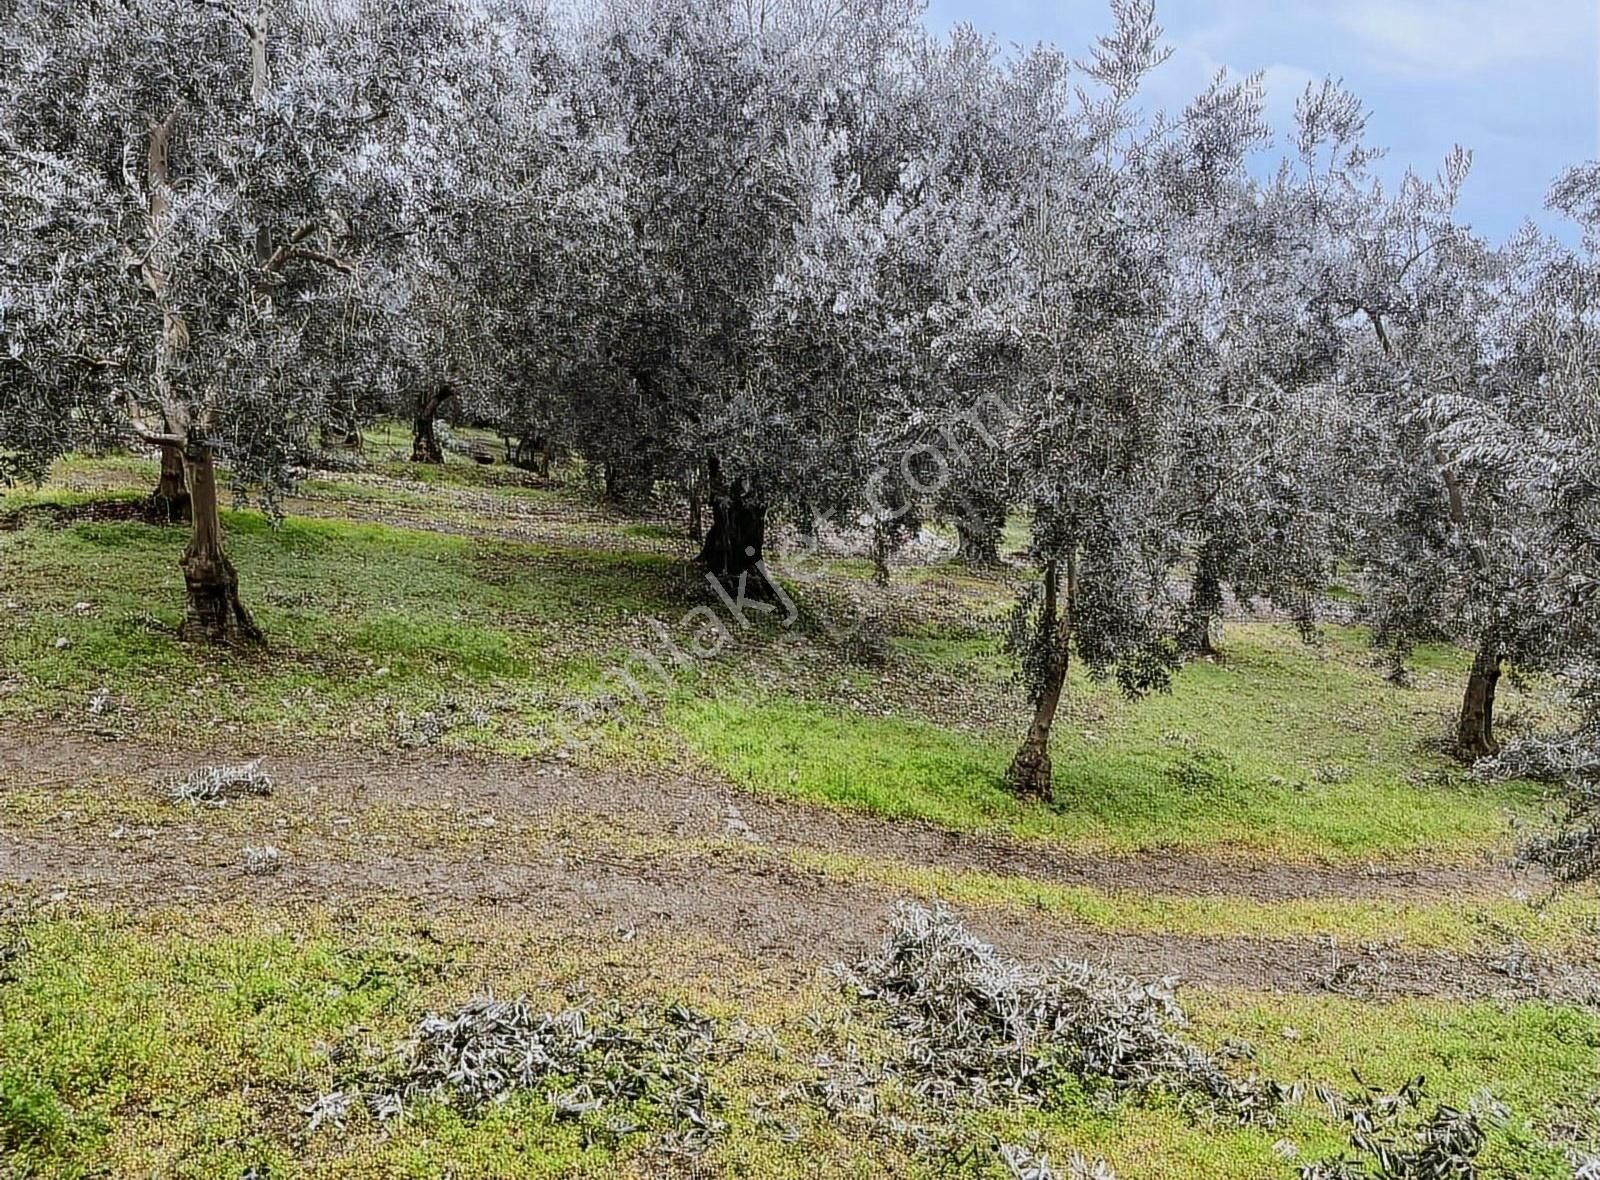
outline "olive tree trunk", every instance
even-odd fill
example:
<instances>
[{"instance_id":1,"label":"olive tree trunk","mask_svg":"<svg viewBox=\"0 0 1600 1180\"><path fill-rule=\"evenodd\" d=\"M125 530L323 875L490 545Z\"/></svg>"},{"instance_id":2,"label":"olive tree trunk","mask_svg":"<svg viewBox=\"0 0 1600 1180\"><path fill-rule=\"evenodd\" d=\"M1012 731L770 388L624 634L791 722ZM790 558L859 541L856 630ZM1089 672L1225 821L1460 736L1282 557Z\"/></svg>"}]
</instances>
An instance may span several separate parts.
<instances>
[{"instance_id":1,"label":"olive tree trunk","mask_svg":"<svg viewBox=\"0 0 1600 1180\"><path fill-rule=\"evenodd\" d=\"M435 421L445 402L456 396L456 389L448 382L444 382L420 403L414 422L412 462L443 464L444 456L435 432Z\"/></svg>"},{"instance_id":2,"label":"olive tree trunk","mask_svg":"<svg viewBox=\"0 0 1600 1180\"><path fill-rule=\"evenodd\" d=\"M1186 655L1208 656L1216 654L1213 637L1223 604L1221 580L1221 556L1217 542L1208 541L1202 546L1197 562L1189 599L1185 606L1183 617L1183 628L1179 638L1181 651Z\"/></svg>"},{"instance_id":3,"label":"olive tree trunk","mask_svg":"<svg viewBox=\"0 0 1600 1180\"><path fill-rule=\"evenodd\" d=\"M1468 675L1457 730L1457 746L1459 757L1469 761L1495 754L1498 748L1493 732L1493 717L1497 685L1501 675L1502 658L1498 649L1490 643L1485 643L1475 656Z\"/></svg>"},{"instance_id":4,"label":"olive tree trunk","mask_svg":"<svg viewBox=\"0 0 1600 1180\"><path fill-rule=\"evenodd\" d=\"M967 565L976 568L993 569L1002 564L999 552L1001 528L988 521L976 522L969 518L957 517L955 523L958 536L958 559Z\"/></svg>"},{"instance_id":5,"label":"olive tree trunk","mask_svg":"<svg viewBox=\"0 0 1600 1180\"><path fill-rule=\"evenodd\" d=\"M698 471L693 471L685 482L685 491L687 502L689 539L696 543L702 543L705 537L704 514L702 491L702 477Z\"/></svg>"},{"instance_id":6,"label":"olive tree trunk","mask_svg":"<svg viewBox=\"0 0 1600 1180\"><path fill-rule=\"evenodd\" d=\"M773 592L759 566L763 560L766 508L748 481L742 477L731 481L724 479L719 461L713 456L708 462L708 485L711 522L697 560L727 590L736 594L743 578L746 598L771 597Z\"/></svg>"},{"instance_id":7,"label":"olive tree trunk","mask_svg":"<svg viewBox=\"0 0 1600 1180\"><path fill-rule=\"evenodd\" d=\"M548 442L542 435L534 433L520 435L514 448L508 444L507 451L510 463L520 469L532 472L541 478L549 478L550 456L550 448Z\"/></svg>"},{"instance_id":8,"label":"olive tree trunk","mask_svg":"<svg viewBox=\"0 0 1600 1180\"><path fill-rule=\"evenodd\" d=\"M191 520L191 499L186 483L185 466L182 447L175 444L160 445L161 458L161 471L157 487L145 501L144 518L151 524L164 525L185 522Z\"/></svg>"},{"instance_id":9,"label":"olive tree trunk","mask_svg":"<svg viewBox=\"0 0 1600 1180\"><path fill-rule=\"evenodd\" d=\"M213 643L260 642L264 637L239 599L237 574L223 548L213 452L204 444L191 444L186 453L192 514L191 540L181 560L186 586L186 615L182 630L183 638Z\"/></svg>"},{"instance_id":10,"label":"olive tree trunk","mask_svg":"<svg viewBox=\"0 0 1600 1180\"><path fill-rule=\"evenodd\" d=\"M1052 727L1065 691L1073 623L1073 606L1076 594L1076 557L1068 556L1064 603L1058 611L1058 566L1054 560L1046 564L1044 598L1040 627L1048 643L1048 658L1042 683L1038 687L1034 714L1023 742L1012 760L1006 776L1007 785L1018 797L1048 802L1053 799L1053 772L1049 749Z\"/></svg>"},{"instance_id":11,"label":"olive tree trunk","mask_svg":"<svg viewBox=\"0 0 1600 1180\"><path fill-rule=\"evenodd\" d=\"M957 531L958 543L957 559L974 568L994 568L1002 565L999 548L1006 517L1006 505L1002 499L967 490L955 498L951 522Z\"/></svg>"},{"instance_id":12,"label":"olive tree trunk","mask_svg":"<svg viewBox=\"0 0 1600 1180\"><path fill-rule=\"evenodd\" d=\"M607 457L603 462L604 495L607 502L630 512L640 511L649 505L656 475L637 447L632 455Z\"/></svg>"}]
</instances>

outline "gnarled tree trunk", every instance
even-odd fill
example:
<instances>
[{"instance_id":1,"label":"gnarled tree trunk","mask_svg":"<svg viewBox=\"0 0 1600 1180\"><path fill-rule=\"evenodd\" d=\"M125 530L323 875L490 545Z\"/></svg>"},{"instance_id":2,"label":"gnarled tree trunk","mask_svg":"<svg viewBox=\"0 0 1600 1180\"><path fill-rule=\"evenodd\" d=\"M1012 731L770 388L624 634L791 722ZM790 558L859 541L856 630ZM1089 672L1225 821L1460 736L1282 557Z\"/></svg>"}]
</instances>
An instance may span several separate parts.
<instances>
[{"instance_id":1,"label":"gnarled tree trunk","mask_svg":"<svg viewBox=\"0 0 1600 1180\"><path fill-rule=\"evenodd\" d=\"M1493 755L1499 749L1493 734L1493 714L1498 681L1501 675L1502 658L1498 649L1491 643L1486 642L1477 653L1470 668L1458 723L1457 748L1460 757L1468 761Z\"/></svg>"},{"instance_id":2,"label":"gnarled tree trunk","mask_svg":"<svg viewBox=\"0 0 1600 1180\"><path fill-rule=\"evenodd\" d=\"M445 459L435 432L435 421L444 403L456 396L456 390L449 381L442 383L420 403L414 422L414 431L412 461L442 465Z\"/></svg>"},{"instance_id":3,"label":"gnarled tree trunk","mask_svg":"<svg viewBox=\"0 0 1600 1180\"><path fill-rule=\"evenodd\" d=\"M208 445L192 443L186 452L193 520L190 542L181 560L186 586L186 615L182 630L183 638L215 643L260 642L264 637L239 599L237 574L223 548L213 455Z\"/></svg>"},{"instance_id":4,"label":"gnarled tree trunk","mask_svg":"<svg viewBox=\"0 0 1600 1180\"><path fill-rule=\"evenodd\" d=\"M743 577L746 598L772 597L772 591L758 565L763 559L766 508L746 479L725 480L718 460L713 455L707 465L711 523L697 561L731 593L737 593Z\"/></svg>"},{"instance_id":5,"label":"gnarled tree trunk","mask_svg":"<svg viewBox=\"0 0 1600 1180\"><path fill-rule=\"evenodd\" d=\"M1053 799L1053 771L1049 749L1052 727L1064 692L1069 663L1073 608L1076 592L1076 557L1068 556L1065 603L1058 613L1057 597L1058 565L1053 560L1046 565L1043 608L1040 625L1050 637L1050 658L1035 706L1035 712L1024 740L1010 764L1006 778L1008 787L1020 797L1048 802Z\"/></svg>"},{"instance_id":6,"label":"gnarled tree trunk","mask_svg":"<svg viewBox=\"0 0 1600 1180\"><path fill-rule=\"evenodd\" d=\"M161 459L161 472L157 487L145 501L144 516L149 523L161 525L185 522L191 520L190 494L186 485L185 467L182 448L174 444L160 445Z\"/></svg>"}]
</instances>

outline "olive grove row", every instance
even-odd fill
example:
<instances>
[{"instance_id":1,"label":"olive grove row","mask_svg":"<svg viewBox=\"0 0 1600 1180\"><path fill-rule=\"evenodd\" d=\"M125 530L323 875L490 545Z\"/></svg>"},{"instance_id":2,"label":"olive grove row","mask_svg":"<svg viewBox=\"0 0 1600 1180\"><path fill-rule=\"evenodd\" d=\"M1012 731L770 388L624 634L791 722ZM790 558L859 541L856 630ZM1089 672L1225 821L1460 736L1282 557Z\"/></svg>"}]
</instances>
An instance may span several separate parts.
<instances>
[{"instance_id":1,"label":"olive grove row","mask_svg":"<svg viewBox=\"0 0 1600 1180\"><path fill-rule=\"evenodd\" d=\"M1050 793L1049 734L1072 658L1137 694L1164 685L1183 656L1205 646L1225 592L1271 599L1309 624L1336 568L1358 571L1377 642L1399 667L1417 641L1449 638L1475 652L1455 737L1466 758L1492 752L1495 684L1507 665L1593 682L1600 643L1600 166L1579 166L1555 181L1549 202L1576 223L1577 249L1529 229L1489 243L1454 213L1471 157L1458 149L1433 174L1380 185L1360 101L1334 81L1309 86L1275 140L1264 123L1260 80L1221 76L1180 111L1144 110L1140 83L1166 56L1148 0L1112 0L1107 33L1078 58L1048 45L1006 54L970 28L929 36L916 0L598 0L574 13L516 0L0 0L0 477L37 480L64 451L141 440L165 456L159 507L193 522L184 562L190 635L224 641L256 636L220 534L217 477L270 504L325 442L382 415L415 417L418 460L439 458L431 420L449 399L532 448L580 453L622 501L674 487L705 527L698 559L728 585L755 579L769 520L868 519L885 552L923 518L954 519L970 560L992 560L1007 513L1026 513L1034 578L1011 632L1037 711L1010 773L1019 792Z\"/></svg>"}]
</instances>

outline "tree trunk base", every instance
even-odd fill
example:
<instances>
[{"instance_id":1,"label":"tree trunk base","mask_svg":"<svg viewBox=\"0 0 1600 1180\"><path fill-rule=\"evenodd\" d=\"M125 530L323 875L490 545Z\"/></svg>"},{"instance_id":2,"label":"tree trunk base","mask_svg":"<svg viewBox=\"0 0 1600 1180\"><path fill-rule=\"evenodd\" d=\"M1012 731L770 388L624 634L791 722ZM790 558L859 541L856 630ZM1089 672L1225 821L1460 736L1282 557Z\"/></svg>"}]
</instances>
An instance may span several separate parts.
<instances>
[{"instance_id":1,"label":"tree trunk base","mask_svg":"<svg viewBox=\"0 0 1600 1180\"><path fill-rule=\"evenodd\" d=\"M541 435L521 435L515 447L507 446L508 461L519 469L532 472L542 479L549 479L549 445Z\"/></svg>"},{"instance_id":2,"label":"tree trunk base","mask_svg":"<svg viewBox=\"0 0 1600 1180\"><path fill-rule=\"evenodd\" d=\"M713 469L713 494L710 501L711 521L698 557L699 564L731 594L743 592L745 598L770 600L777 597L762 571L766 508L750 492L743 481L736 481L730 486L722 486L718 471Z\"/></svg>"},{"instance_id":3,"label":"tree trunk base","mask_svg":"<svg viewBox=\"0 0 1600 1180\"><path fill-rule=\"evenodd\" d=\"M159 487L144 502L142 514L145 521L153 525L168 525L191 522L192 517L191 501L187 490L170 495Z\"/></svg>"},{"instance_id":4,"label":"tree trunk base","mask_svg":"<svg viewBox=\"0 0 1600 1180\"><path fill-rule=\"evenodd\" d=\"M1493 715L1498 681L1501 675L1501 660L1494 652L1480 651L1473 662L1464 694L1457 730L1456 750L1458 758L1469 763L1496 754L1498 749L1493 730Z\"/></svg>"},{"instance_id":5,"label":"tree trunk base","mask_svg":"<svg viewBox=\"0 0 1600 1180\"><path fill-rule=\"evenodd\" d=\"M445 460L435 429L435 421L444 403L457 396L455 388L449 381L445 381L419 405L413 424L413 442L412 461L433 464L443 464Z\"/></svg>"},{"instance_id":6,"label":"tree trunk base","mask_svg":"<svg viewBox=\"0 0 1600 1180\"><path fill-rule=\"evenodd\" d=\"M1022 799L1048 803L1053 801L1053 774L1051 760L1046 742L1030 735L1014 757L1006 774L1006 783L1011 792Z\"/></svg>"},{"instance_id":7,"label":"tree trunk base","mask_svg":"<svg viewBox=\"0 0 1600 1180\"><path fill-rule=\"evenodd\" d=\"M180 634L183 639L214 644L241 645L263 643L264 636L240 600L236 571L226 556L221 554L199 555L186 554L182 563L186 586L186 613Z\"/></svg>"},{"instance_id":8,"label":"tree trunk base","mask_svg":"<svg viewBox=\"0 0 1600 1180\"><path fill-rule=\"evenodd\" d=\"M1190 657L1204 658L1217 656L1219 652L1213 637L1216 625L1214 620L1208 619L1204 621L1195 620L1180 638L1180 649L1183 655Z\"/></svg>"},{"instance_id":9,"label":"tree trunk base","mask_svg":"<svg viewBox=\"0 0 1600 1180\"><path fill-rule=\"evenodd\" d=\"M1003 565L999 551L1000 528L991 527L974 527L971 522L958 517L955 523L958 539L957 560L974 569L995 569Z\"/></svg>"},{"instance_id":10,"label":"tree trunk base","mask_svg":"<svg viewBox=\"0 0 1600 1180\"><path fill-rule=\"evenodd\" d=\"M981 570L992 570L1001 568L1004 564L999 554L997 547L990 545L972 546L963 544L958 548L957 560L971 568Z\"/></svg>"},{"instance_id":11,"label":"tree trunk base","mask_svg":"<svg viewBox=\"0 0 1600 1180\"><path fill-rule=\"evenodd\" d=\"M440 465L444 464L444 456L433 428L433 424L431 420L425 423L418 422L414 427L414 436L413 449L411 458L412 462Z\"/></svg>"}]
</instances>

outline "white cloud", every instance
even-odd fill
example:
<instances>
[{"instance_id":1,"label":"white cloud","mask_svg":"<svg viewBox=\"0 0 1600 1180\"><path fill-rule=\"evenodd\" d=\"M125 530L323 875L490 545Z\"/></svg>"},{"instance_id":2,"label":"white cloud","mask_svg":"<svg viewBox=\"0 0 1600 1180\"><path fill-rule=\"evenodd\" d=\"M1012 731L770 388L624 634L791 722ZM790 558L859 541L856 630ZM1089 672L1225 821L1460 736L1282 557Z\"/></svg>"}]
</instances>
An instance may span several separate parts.
<instances>
[{"instance_id":1,"label":"white cloud","mask_svg":"<svg viewBox=\"0 0 1600 1180\"><path fill-rule=\"evenodd\" d=\"M1279 136L1285 134L1293 127L1295 104L1308 86L1321 80L1321 76L1301 67L1287 64L1274 64L1262 71L1266 94L1265 111L1268 123Z\"/></svg>"},{"instance_id":2,"label":"white cloud","mask_svg":"<svg viewBox=\"0 0 1600 1180\"><path fill-rule=\"evenodd\" d=\"M1367 47L1375 65L1402 72L1439 77L1465 76L1499 66L1586 57L1593 62L1597 53L1596 6L1589 0L1397 0L1344 0L1333 7L1333 21Z\"/></svg>"}]
</instances>

